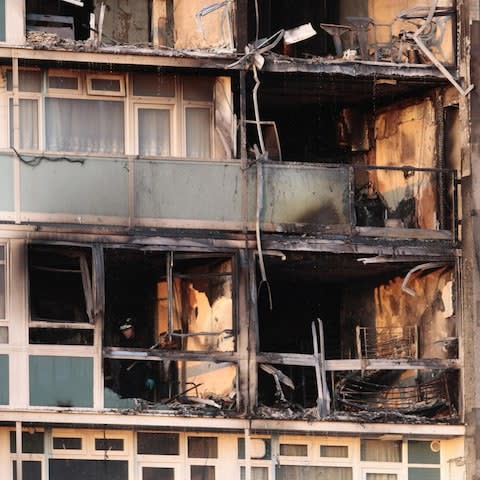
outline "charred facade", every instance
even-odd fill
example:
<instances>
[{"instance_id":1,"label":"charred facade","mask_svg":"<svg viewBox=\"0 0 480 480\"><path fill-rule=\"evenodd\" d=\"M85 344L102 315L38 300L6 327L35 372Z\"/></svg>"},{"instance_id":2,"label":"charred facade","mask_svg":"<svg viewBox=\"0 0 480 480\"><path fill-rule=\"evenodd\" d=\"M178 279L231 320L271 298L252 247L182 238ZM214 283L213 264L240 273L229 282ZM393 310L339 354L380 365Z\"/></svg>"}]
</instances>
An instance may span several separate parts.
<instances>
[{"instance_id":1,"label":"charred facade","mask_svg":"<svg viewBox=\"0 0 480 480\"><path fill-rule=\"evenodd\" d=\"M479 7L449 0L427 2L230 0L214 3L204 0L31 0L0 2L0 140L0 437L2 471L15 480L56 480L67 477L130 480L300 479L399 480L476 478L477 344L478 302L476 165L477 65L470 53L479 44Z\"/></svg>"}]
</instances>

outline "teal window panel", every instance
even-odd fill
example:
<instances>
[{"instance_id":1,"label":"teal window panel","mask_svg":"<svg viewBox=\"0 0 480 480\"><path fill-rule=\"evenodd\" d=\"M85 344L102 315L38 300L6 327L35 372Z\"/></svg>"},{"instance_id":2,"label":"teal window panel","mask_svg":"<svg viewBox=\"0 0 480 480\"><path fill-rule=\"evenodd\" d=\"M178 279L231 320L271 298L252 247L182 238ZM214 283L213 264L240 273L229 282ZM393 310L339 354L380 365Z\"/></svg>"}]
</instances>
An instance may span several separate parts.
<instances>
[{"instance_id":1,"label":"teal window panel","mask_svg":"<svg viewBox=\"0 0 480 480\"><path fill-rule=\"evenodd\" d=\"M86 357L44 356L30 356L29 360L30 374L30 406L93 407L93 359Z\"/></svg>"},{"instance_id":2,"label":"teal window panel","mask_svg":"<svg viewBox=\"0 0 480 480\"><path fill-rule=\"evenodd\" d=\"M5 9L5 0L0 0L0 41L6 41L5 22L5 18L6 14Z\"/></svg>"},{"instance_id":3,"label":"teal window panel","mask_svg":"<svg viewBox=\"0 0 480 480\"><path fill-rule=\"evenodd\" d=\"M413 467L408 469L408 480L440 480L440 468L417 468Z\"/></svg>"},{"instance_id":4,"label":"teal window panel","mask_svg":"<svg viewBox=\"0 0 480 480\"><path fill-rule=\"evenodd\" d=\"M0 355L0 405L9 405L9 359L8 355Z\"/></svg>"},{"instance_id":5,"label":"teal window panel","mask_svg":"<svg viewBox=\"0 0 480 480\"><path fill-rule=\"evenodd\" d=\"M440 452L434 452L430 447L432 442L428 441L408 441L408 463L413 464L440 464Z\"/></svg>"}]
</instances>

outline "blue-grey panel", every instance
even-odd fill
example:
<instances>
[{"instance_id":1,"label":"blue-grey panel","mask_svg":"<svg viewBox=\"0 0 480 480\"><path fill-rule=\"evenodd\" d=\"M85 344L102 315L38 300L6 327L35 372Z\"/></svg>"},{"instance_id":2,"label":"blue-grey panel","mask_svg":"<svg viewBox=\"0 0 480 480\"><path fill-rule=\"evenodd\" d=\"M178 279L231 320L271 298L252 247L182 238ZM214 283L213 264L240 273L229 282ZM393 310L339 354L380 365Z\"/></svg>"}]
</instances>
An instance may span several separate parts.
<instances>
[{"instance_id":1,"label":"blue-grey panel","mask_svg":"<svg viewBox=\"0 0 480 480\"><path fill-rule=\"evenodd\" d=\"M0 405L9 405L9 359L8 355L0 355Z\"/></svg>"},{"instance_id":2,"label":"blue-grey panel","mask_svg":"<svg viewBox=\"0 0 480 480\"><path fill-rule=\"evenodd\" d=\"M187 219L221 221L241 221L241 172L240 165L235 163L176 161L172 160L164 161L151 161L137 160L135 164L135 216L141 218L178 219Z\"/></svg>"},{"instance_id":3,"label":"blue-grey panel","mask_svg":"<svg viewBox=\"0 0 480 480\"><path fill-rule=\"evenodd\" d=\"M66 160L54 161L43 160L35 166L21 164L21 205L22 211L30 212L70 214L79 215L128 216L128 168L126 159L121 160L84 158L82 163L73 163Z\"/></svg>"},{"instance_id":4,"label":"blue-grey panel","mask_svg":"<svg viewBox=\"0 0 480 480\"><path fill-rule=\"evenodd\" d=\"M14 157L11 155L1 154L0 157L0 211L14 211L14 181L13 174Z\"/></svg>"},{"instance_id":5,"label":"blue-grey panel","mask_svg":"<svg viewBox=\"0 0 480 480\"><path fill-rule=\"evenodd\" d=\"M291 223L326 225L350 224L349 183L349 172L347 168L316 165L305 165L279 163L263 165L263 222L276 224Z\"/></svg>"},{"instance_id":6,"label":"blue-grey panel","mask_svg":"<svg viewBox=\"0 0 480 480\"><path fill-rule=\"evenodd\" d=\"M35 406L93 407L93 359L82 357L50 356L29 356L30 376L30 405Z\"/></svg>"},{"instance_id":7,"label":"blue-grey panel","mask_svg":"<svg viewBox=\"0 0 480 480\"><path fill-rule=\"evenodd\" d=\"M5 16L6 18L5 9L5 0L0 0L0 41L5 41L6 37L5 33Z\"/></svg>"},{"instance_id":8,"label":"blue-grey panel","mask_svg":"<svg viewBox=\"0 0 480 480\"><path fill-rule=\"evenodd\" d=\"M440 468L408 468L408 480L440 480Z\"/></svg>"},{"instance_id":9,"label":"blue-grey panel","mask_svg":"<svg viewBox=\"0 0 480 480\"><path fill-rule=\"evenodd\" d=\"M438 451L434 452L430 447L431 443L430 441L408 441L408 462L411 464L440 464L440 452Z\"/></svg>"}]
</instances>

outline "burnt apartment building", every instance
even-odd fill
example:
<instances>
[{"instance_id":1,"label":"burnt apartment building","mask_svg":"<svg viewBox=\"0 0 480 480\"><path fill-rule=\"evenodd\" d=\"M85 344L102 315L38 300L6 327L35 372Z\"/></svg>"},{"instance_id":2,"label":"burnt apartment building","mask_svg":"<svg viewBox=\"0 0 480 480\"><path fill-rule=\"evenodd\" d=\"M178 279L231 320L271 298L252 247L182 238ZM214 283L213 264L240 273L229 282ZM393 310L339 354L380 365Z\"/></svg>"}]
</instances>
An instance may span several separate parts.
<instances>
[{"instance_id":1,"label":"burnt apartment building","mask_svg":"<svg viewBox=\"0 0 480 480\"><path fill-rule=\"evenodd\" d=\"M224 0L0 0L0 441L1 478L16 480L476 480L480 479L480 414L480 311L480 178L478 154L480 106L480 4L463 0Z\"/></svg>"}]
</instances>

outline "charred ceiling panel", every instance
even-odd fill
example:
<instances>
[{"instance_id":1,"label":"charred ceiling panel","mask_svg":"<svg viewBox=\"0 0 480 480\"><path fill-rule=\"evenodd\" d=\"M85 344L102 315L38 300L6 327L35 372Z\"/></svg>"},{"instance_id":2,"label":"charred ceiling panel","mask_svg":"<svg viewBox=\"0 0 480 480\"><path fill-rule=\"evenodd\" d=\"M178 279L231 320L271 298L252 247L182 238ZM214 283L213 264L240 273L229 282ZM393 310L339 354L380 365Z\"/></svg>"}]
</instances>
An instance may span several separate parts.
<instances>
[{"instance_id":1,"label":"charred ceiling panel","mask_svg":"<svg viewBox=\"0 0 480 480\"><path fill-rule=\"evenodd\" d=\"M348 286L343 293L345 301L343 323L345 327L343 331L357 331L358 336L354 343L342 353L348 356L360 348L355 354L377 359L383 352L384 358L457 358L458 352L457 325L454 308L454 287L451 267L444 266L432 270L415 272L409 278L406 286L405 275L394 276L388 280L376 285L373 280L370 284ZM361 332L355 329L362 326ZM354 338L350 335L350 342Z\"/></svg>"},{"instance_id":2,"label":"charred ceiling panel","mask_svg":"<svg viewBox=\"0 0 480 480\"><path fill-rule=\"evenodd\" d=\"M80 2L71 2L67 0L26 0L26 26L27 32L35 32L39 31L57 35L61 38L79 40L85 40L89 38L90 34L90 15L93 11L93 0L83 0Z\"/></svg>"},{"instance_id":3,"label":"charred ceiling panel","mask_svg":"<svg viewBox=\"0 0 480 480\"><path fill-rule=\"evenodd\" d=\"M213 2L210 0L174 0L175 47L181 49L224 48L230 50L234 48L233 39L234 2L231 0L227 0L223 2Z\"/></svg>"},{"instance_id":4,"label":"charred ceiling panel","mask_svg":"<svg viewBox=\"0 0 480 480\"><path fill-rule=\"evenodd\" d=\"M101 3L105 4L104 22L102 26L104 35L103 41L107 43L115 42L122 43L146 43L150 41L150 0L107 0L103 2L96 1L95 12L97 19L100 15Z\"/></svg>"},{"instance_id":5,"label":"charred ceiling panel","mask_svg":"<svg viewBox=\"0 0 480 480\"><path fill-rule=\"evenodd\" d=\"M387 110L377 115L375 123L375 149L374 164L380 166L411 166L431 168L438 167L436 144L437 127L435 119L435 111L430 98L421 102ZM390 218L400 220L400 226L433 229L438 228L438 201L437 197L438 187L436 176L429 172L414 172L383 170L377 170L369 176L374 188L384 197Z\"/></svg>"}]
</instances>

